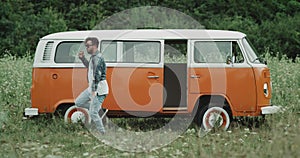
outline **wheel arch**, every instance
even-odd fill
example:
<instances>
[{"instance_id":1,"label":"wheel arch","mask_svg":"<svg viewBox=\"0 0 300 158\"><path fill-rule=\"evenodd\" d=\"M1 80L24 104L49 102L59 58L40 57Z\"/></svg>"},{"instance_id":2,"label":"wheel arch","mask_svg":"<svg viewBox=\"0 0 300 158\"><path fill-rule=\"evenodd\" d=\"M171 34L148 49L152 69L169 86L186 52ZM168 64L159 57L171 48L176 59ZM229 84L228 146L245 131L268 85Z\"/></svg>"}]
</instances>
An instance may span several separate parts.
<instances>
[{"instance_id":1,"label":"wheel arch","mask_svg":"<svg viewBox=\"0 0 300 158\"><path fill-rule=\"evenodd\" d=\"M227 95L219 94L207 94L199 96L195 104L193 111L194 122L199 125L202 124L202 116L207 109L211 106L212 107L218 107L223 108L228 114L231 121L233 118L233 112L230 101L229 100L226 96Z\"/></svg>"},{"instance_id":2,"label":"wheel arch","mask_svg":"<svg viewBox=\"0 0 300 158\"><path fill-rule=\"evenodd\" d=\"M72 101L66 100L68 101L62 101L58 103L55 107L55 114L58 114L64 116L65 113L68 109L69 108L74 105L76 104Z\"/></svg>"},{"instance_id":3,"label":"wheel arch","mask_svg":"<svg viewBox=\"0 0 300 158\"><path fill-rule=\"evenodd\" d=\"M200 96L199 96L196 102L194 107L193 112L195 115L200 109L206 107L204 106L209 104L213 105L218 106L225 104L223 105L228 105L226 106L225 106L225 110L230 110L231 114L233 114L233 108L231 103L227 96L223 94L205 94Z\"/></svg>"}]
</instances>

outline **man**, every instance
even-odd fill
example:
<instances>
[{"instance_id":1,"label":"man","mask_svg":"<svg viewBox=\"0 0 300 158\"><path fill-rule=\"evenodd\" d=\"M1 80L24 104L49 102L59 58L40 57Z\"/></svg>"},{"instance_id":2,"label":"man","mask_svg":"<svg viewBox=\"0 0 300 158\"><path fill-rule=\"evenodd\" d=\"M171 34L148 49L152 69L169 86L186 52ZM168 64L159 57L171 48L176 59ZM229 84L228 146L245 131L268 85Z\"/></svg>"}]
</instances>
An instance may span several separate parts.
<instances>
[{"instance_id":1,"label":"man","mask_svg":"<svg viewBox=\"0 0 300 158\"><path fill-rule=\"evenodd\" d=\"M101 53L98 51L98 47L99 43L98 39L93 37L88 37L85 41L86 50L91 56L89 61L85 58L84 53L85 52L81 51L77 54L83 63L88 69L88 81L89 85L87 89L82 92L76 99L74 104L80 107L86 107L89 101L91 101L90 103L89 110L89 114L92 120L95 123L97 130L102 134L106 133L103 125L102 120L99 115L99 111L101 108L102 104L108 93L108 85L106 79L106 65Z\"/></svg>"}]
</instances>

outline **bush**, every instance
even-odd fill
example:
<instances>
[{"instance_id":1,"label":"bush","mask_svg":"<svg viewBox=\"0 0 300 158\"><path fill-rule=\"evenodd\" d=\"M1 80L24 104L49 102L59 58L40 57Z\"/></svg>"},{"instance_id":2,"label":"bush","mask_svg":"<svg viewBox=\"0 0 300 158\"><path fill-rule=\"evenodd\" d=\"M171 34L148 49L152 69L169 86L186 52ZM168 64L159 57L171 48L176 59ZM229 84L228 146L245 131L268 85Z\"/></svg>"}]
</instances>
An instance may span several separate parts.
<instances>
[{"instance_id":1,"label":"bush","mask_svg":"<svg viewBox=\"0 0 300 158\"><path fill-rule=\"evenodd\" d=\"M0 72L1 70L0 77L0 101L1 99L0 105L1 107L6 106L14 106L22 108L30 106L30 98L31 76L31 70L33 61L31 56L30 55L24 56L26 57L21 58L11 55L5 55L4 58L0 58Z\"/></svg>"}]
</instances>

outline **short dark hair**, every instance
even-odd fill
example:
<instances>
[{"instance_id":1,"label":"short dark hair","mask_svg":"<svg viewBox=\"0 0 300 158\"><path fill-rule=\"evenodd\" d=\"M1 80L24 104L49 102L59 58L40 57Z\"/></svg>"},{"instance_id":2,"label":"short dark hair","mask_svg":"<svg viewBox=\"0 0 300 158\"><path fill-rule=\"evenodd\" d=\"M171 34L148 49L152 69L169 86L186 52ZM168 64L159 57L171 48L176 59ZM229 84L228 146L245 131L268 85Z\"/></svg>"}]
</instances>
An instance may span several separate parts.
<instances>
[{"instance_id":1,"label":"short dark hair","mask_svg":"<svg viewBox=\"0 0 300 158\"><path fill-rule=\"evenodd\" d=\"M98 48L99 42L99 40L95 37L89 37L85 39L85 43L87 43L87 41L92 41L92 45L96 45Z\"/></svg>"}]
</instances>

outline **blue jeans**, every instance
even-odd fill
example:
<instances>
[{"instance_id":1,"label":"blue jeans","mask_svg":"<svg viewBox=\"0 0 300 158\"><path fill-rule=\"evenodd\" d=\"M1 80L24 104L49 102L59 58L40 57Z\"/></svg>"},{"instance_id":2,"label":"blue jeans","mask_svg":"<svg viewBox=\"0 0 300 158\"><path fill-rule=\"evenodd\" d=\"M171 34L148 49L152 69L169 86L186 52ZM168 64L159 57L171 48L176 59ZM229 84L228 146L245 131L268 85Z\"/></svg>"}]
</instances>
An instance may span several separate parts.
<instances>
[{"instance_id":1,"label":"blue jeans","mask_svg":"<svg viewBox=\"0 0 300 158\"><path fill-rule=\"evenodd\" d=\"M99 115L99 112L102 106L102 104L104 100L106 97L106 95L99 95L101 96L96 95L95 97L92 97L90 92L86 89L76 98L75 103L76 106L85 108L89 109L89 114L93 122L95 123L97 130L103 133L105 132L104 126L103 125L102 120Z\"/></svg>"}]
</instances>

